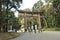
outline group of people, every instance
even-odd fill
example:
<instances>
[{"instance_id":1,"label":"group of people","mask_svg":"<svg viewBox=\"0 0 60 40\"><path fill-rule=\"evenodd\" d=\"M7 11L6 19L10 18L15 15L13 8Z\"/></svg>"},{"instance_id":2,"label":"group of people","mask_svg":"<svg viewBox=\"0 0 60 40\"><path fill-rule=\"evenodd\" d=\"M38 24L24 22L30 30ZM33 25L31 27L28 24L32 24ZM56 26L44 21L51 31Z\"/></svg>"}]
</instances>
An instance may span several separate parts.
<instances>
[{"instance_id":1,"label":"group of people","mask_svg":"<svg viewBox=\"0 0 60 40\"><path fill-rule=\"evenodd\" d=\"M31 32L32 32L32 31L36 33L38 30L38 32L42 32L42 28L39 29L37 26L38 25L33 25L27 29L29 30L27 31Z\"/></svg>"}]
</instances>

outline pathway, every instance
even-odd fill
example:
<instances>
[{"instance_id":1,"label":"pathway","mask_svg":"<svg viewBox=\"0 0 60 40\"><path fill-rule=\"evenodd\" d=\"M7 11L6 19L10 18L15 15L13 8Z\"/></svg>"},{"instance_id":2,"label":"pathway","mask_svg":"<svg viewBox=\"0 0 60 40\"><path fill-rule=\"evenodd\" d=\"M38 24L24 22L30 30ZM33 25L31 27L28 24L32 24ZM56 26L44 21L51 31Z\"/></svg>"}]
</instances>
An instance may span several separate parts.
<instances>
[{"instance_id":1,"label":"pathway","mask_svg":"<svg viewBox=\"0 0 60 40\"><path fill-rule=\"evenodd\" d=\"M21 33L22 34L18 37L10 40L60 40L60 32L58 31L51 32L47 31L43 31L45 32L35 33L31 32L30 34L29 32Z\"/></svg>"}]
</instances>

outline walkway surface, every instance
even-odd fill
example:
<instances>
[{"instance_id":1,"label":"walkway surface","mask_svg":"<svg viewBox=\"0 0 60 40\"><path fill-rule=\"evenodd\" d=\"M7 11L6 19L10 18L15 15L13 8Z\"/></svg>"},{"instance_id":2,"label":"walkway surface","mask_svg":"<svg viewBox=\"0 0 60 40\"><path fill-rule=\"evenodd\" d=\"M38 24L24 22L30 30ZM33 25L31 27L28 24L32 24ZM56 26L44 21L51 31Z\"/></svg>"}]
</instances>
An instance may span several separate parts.
<instances>
[{"instance_id":1,"label":"walkway surface","mask_svg":"<svg viewBox=\"0 0 60 40\"><path fill-rule=\"evenodd\" d=\"M29 32L21 33L22 34L18 37L10 40L60 40L60 32L58 31L51 32L47 31L43 31L45 32L35 33L31 32L30 34Z\"/></svg>"}]
</instances>

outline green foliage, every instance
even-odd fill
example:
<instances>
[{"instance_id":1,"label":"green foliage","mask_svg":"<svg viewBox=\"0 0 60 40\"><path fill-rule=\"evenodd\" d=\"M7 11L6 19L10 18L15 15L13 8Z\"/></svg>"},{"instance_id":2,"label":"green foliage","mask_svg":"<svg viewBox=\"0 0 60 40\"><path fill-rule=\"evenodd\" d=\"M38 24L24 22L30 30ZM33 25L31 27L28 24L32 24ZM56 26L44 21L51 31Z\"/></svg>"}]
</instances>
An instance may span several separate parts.
<instances>
[{"instance_id":1,"label":"green foliage","mask_svg":"<svg viewBox=\"0 0 60 40\"><path fill-rule=\"evenodd\" d=\"M7 17L6 10L4 7L2 10L3 15L2 13L2 19L0 27L2 28L2 32L7 32L8 26L9 28L11 24L14 30L15 28L16 30L20 28L20 26L18 22L18 17L17 19L12 11L7 11L9 12ZM7 22L8 19L8 24Z\"/></svg>"},{"instance_id":2,"label":"green foliage","mask_svg":"<svg viewBox=\"0 0 60 40\"><path fill-rule=\"evenodd\" d=\"M53 6L57 14L56 17L56 26L59 27L60 27L60 20L59 22L60 18L60 15L59 17L60 13L60 0L56 0L54 1L53 2Z\"/></svg>"},{"instance_id":3,"label":"green foliage","mask_svg":"<svg viewBox=\"0 0 60 40\"><path fill-rule=\"evenodd\" d=\"M33 7L32 6L32 11L39 11L39 8L41 8L43 4L44 3L40 0L36 3L35 3Z\"/></svg>"},{"instance_id":4,"label":"green foliage","mask_svg":"<svg viewBox=\"0 0 60 40\"><path fill-rule=\"evenodd\" d=\"M56 27L52 28L43 28L44 31L60 31L60 28L56 28L58 27L54 28Z\"/></svg>"},{"instance_id":5,"label":"green foliage","mask_svg":"<svg viewBox=\"0 0 60 40\"><path fill-rule=\"evenodd\" d=\"M34 25L38 25L37 20L34 16L31 20L33 26Z\"/></svg>"},{"instance_id":6,"label":"green foliage","mask_svg":"<svg viewBox=\"0 0 60 40\"><path fill-rule=\"evenodd\" d=\"M1 19L0 26L0 31L4 31L6 32L8 27L13 24L14 24L13 20L14 20L15 17L13 12L10 10L13 8L17 10L18 12L18 8L22 5L20 5L22 2L22 0L0 0L0 21ZM16 28L17 26L15 24ZM16 23L17 24L19 23ZM1 29L2 29L3 30L1 30Z\"/></svg>"},{"instance_id":7,"label":"green foliage","mask_svg":"<svg viewBox=\"0 0 60 40\"><path fill-rule=\"evenodd\" d=\"M43 28L44 31L55 31L55 28Z\"/></svg>"},{"instance_id":8,"label":"green foliage","mask_svg":"<svg viewBox=\"0 0 60 40\"><path fill-rule=\"evenodd\" d=\"M21 2L22 4L22 0L2 0L2 3L3 7L7 7L8 6L9 11L10 9L15 8L17 10L18 7L19 9Z\"/></svg>"},{"instance_id":9,"label":"green foliage","mask_svg":"<svg viewBox=\"0 0 60 40\"><path fill-rule=\"evenodd\" d=\"M43 16L45 17L40 20L42 20L41 24L42 22L42 26L49 28L58 27L60 27L60 20L59 22L60 18L60 0L46 0L44 1L48 4L44 5L43 5L41 1L39 1L36 3L34 5L32 9L34 11L36 9L38 10L36 11L43 12L42 16ZM39 2L40 2L40 3L39 4ZM42 5L41 6L41 4L42 4Z\"/></svg>"},{"instance_id":10,"label":"green foliage","mask_svg":"<svg viewBox=\"0 0 60 40\"><path fill-rule=\"evenodd\" d=\"M18 18L14 18L12 22L13 22L13 29L18 30L20 29L21 25L19 23Z\"/></svg>"}]
</instances>

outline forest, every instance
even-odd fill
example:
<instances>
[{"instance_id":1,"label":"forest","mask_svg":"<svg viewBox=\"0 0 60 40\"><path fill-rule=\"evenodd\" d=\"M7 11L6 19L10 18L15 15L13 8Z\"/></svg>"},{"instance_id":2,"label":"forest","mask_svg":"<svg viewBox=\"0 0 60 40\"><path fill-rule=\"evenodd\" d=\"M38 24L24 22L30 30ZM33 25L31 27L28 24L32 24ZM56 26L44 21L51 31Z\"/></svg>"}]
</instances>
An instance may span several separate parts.
<instances>
[{"instance_id":1,"label":"forest","mask_svg":"<svg viewBox=\"0 0 60 40\"><path fill-rule=\"evenodd\" d=\"M59 17L60 13L60 0L45 0L45 2L44 2L41 0L40 0L36 3L35 3L32 9L32 11L44 12L42 14L43 18L41 18L41 23L43 24L41 24L43 28L49 28L51 29L49 30L54 30L52 29L57 30L59 31L60 29L60 15ZM49 29L47 29L47 30L48 30Z\"/></svg>"},{"instance_id":2,"label":"forest","mask_svg":"<svg viewBox=\"0 0 60 40\"><path fill-rule=\"evenodd\" d=\"M37 3L35 3L32 8L32 11L35 11L35 12L44 12L42 14L43 17L41 18L41 24L43 29L48 30L50 29L50 30L54 30L54 31L58 30L58 31L60 30L60 0L44 0L45 2L42 1L42 0L39 0ZM14 11L11 11L12 8L14 8L15 10L18 11L19 6L20 7L21 5L20 4L22 3L22 0L0 0L0 32L7 32L8 29L9 29L10 26L14 27L12 29L15 29L17 31L18 29L20 29L21 25L20 21L22 18L21 15L18 15L18 17L15 17L15 15L14 15ZM36 19L34 18L32 20L33 21L36 22ZM28 19L28 21L32 21ZM26 10L30 11L29 9ZM29 25L29 22L28 22L28 25ZM19 19L20 19L20 20ZM37 24L37 23L36 23Z\"/></svg>"}]
</instances>

